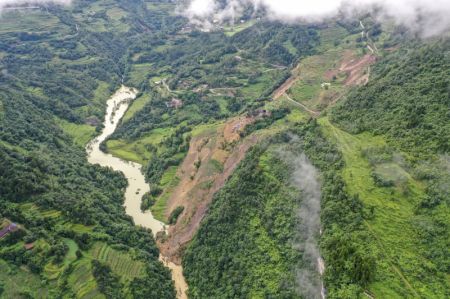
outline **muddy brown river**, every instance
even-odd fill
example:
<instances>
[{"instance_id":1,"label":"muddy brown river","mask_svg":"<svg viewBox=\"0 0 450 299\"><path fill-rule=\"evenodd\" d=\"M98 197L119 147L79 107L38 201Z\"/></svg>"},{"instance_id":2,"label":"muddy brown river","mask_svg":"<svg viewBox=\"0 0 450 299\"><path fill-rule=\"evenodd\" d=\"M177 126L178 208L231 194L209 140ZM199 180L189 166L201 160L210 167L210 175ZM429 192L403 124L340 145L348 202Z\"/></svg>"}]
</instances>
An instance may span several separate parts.
<instances>
[{"instance_id":1,"label":"muddy brown river","mask_svg":"<svg viewBox=\"0 0 450 299\"><path fill-rule=\"evenodd\" d=\"M100 150L100 144L104 141L115 131L117 127L132 101L136 98L137 90L123 86L107 101L107 107L103 130L100 135L95 138L87 145L86 149L89 163L94 164L98 164L105 167L110 167L115 170L123 173L128 182L128 186L125 192L125 200L124 204L127 214L133 218L135 224L147 228L151 229L154 235L161 231L167 230L164 224L154 218L150 211L146 212L142 212L140 208L142 195L150 190L150 186L146 183L144 175L141 171L142 165L115 157ZM186 292L187 286L183 276L181 267L170 262L165 258L160 255L160 259L172 272L172 277L174 281L177 292L177 298L183 299L187 298Z\"/></svg>"}]
</instances>

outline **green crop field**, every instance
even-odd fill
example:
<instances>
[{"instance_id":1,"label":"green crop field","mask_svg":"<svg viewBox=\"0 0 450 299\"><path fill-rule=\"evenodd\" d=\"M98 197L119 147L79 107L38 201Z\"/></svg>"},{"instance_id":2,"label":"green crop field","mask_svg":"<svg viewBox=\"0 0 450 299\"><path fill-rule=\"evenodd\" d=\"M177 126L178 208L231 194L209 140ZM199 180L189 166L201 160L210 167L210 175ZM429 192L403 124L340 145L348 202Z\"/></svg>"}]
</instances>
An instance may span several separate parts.
<instances>
[{"instance_id":1,"label":"green crop field","mask_svg":"<svg viewBox=\"0 0 450 299\"><path fill-rule=\"evenodd\" d=\"M108 244L97 242L99 243L95 243L89 253L93 258L98 260L110 266L113 272L119 275L125 280L131 280L134 278L143 276L144 267L144 263L133 259L130 253L125 252L116 250L107 245Z\"/></svg>"},{"instance_id":2,"label":"green crop field","mask_svg":"<svg viewBox=\"0 0 450 299\"><path fill-rule=\"evenodd\" d=\"M74 241L70 239L64 239L64 243L66 244L68 248L68 252L67 252L65 257L64 262L66 265L69 264L77 259L76 252L79 248L75 241Z\"/></svg>"},{"instance_id":3,"label":"green crop field","mask_svg":"<svg viewBox=\"0 0 450 299\"><path fill-rule=\"evenodd\" d=\"M155 204L151 208L152 213L157 220L167 223L167 219L165 215L167 203L173 191L178 185L180 179L176 175L178 167L172 166L167 169L164 173L162 177L160 182L160 186L165 190L156 200Z\"/></svg>"},{"instance_id":4,"label":"green crop field","mask_svg":"<svg viewBox=\"0 0 450 299\"><path fill-rule=\"evenodd\" d=\"M257 22L254 20L250 20L252 21L247 21L243 23L239 23L234 25L229 25L224 27L224 32L227 36L231 37L236 34L254 25Z\"/></svg>"},{"instance_id":5,"label":"green crop field","mask_svg":"<svg viewBox=\"0 0 450 299\"><path fill-rule=\"evenodd\" d=\"M57 17L47 14L39 9L40 10L29 10L26 14L18 11L5 14L4 13L0 19L0 34L4 33L15 32L48 32L57 29L61 29L69 33L68 29L65 25L61 28L57 28L61 25ZM18 18L22 21L17 22ZM57 31L61 33L61 30ZM26 15L26 18L23 17Z\"/></svg>"},{"instance_id":6,"label":"green crop field","mask_svg":"<svg viewBox=\"0 0 450 299\"><path fill-rule=\"evenodd\" d=\"M102 299L106 297L98 291L97 286L95 279L92 274L92 270L91 261L88 259L83 259L74 263L74 268L72 272L69 276L67 280L71 290L75 294L76 298L95 298Z\"/></svg>"},{"instance_id":7,"label":"green crop field","mask_svg":"<svg viewBox=\"0 0 450 299\"><path fill-rule=\"evenodd\" d=\"M129 74L129 79L130 83L134 86L139 86L142 82L147 81L147 77L150 72L151 74L152 68L152 64L133 64L132 68Z\"/></svg>"}]
</instances>

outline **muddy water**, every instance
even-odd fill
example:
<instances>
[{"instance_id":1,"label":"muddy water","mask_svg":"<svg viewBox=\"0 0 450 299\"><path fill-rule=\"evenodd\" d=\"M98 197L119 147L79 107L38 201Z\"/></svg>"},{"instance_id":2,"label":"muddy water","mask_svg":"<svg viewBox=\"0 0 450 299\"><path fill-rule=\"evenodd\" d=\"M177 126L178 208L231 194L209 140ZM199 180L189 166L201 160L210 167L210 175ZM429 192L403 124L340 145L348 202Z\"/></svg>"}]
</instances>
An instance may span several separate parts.
<instances>
[{"instance_id":1,"label":"muddy water","mask_svg":"<svg viewBox=\"0 0 450 299\"><path fill-rule=\"evenodd\" d=\"M159 232L165 230L164 224L154 218L151 212L142 212L140 208L142 195L150 190L149 185L145 182L145 178L141 171L141 165L137 163L125 161L109 154L105 153L100 150L100 144L114 132L129 106L132 101L136 98L137 90L123 86L107 101L107 107L103 130L101 134L91 141L86 148L89 163L94 164L98 164L105 167L110 167L117 171L121 171L125 176L128 181L128 186L125 192L125 200L124 204L127 214L132 217L136 225L151 229L154 235ZM187 285L182 274L182 267L167 261L164 257L160 256L160 260L165 264L165 266L172 270L172 275L177 291L177 297L181 299L187 298L186 293Z\"/></svg>"}]
</instances>

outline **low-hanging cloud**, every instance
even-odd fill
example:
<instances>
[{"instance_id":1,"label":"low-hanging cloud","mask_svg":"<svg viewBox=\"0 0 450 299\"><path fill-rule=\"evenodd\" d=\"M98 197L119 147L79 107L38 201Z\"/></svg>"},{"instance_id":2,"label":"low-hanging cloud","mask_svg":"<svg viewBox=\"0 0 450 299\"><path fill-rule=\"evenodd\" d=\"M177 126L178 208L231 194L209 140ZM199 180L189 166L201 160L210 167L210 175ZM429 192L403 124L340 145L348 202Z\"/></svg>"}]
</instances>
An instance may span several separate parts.
<instances>
[{"instance_id":1,"label":"low-hanging cloud","mask_svg":"<svg viewBox=\"0 0 450 299\"><path fill-rule=\"evenodd\" d=\"M297 246L303 253L303 260L305 266L297 270L297 279L301 294L306 298L321 298L322 283L319 274L320 270L318 264L321 259L317 241L320 229L320 213L321 191L320 183L318 179L318 173L316 169L305 155L301 154L300 156L294 157L290 160L295 169L292 175L292 184L302 191L302 201L301 206L298 212L298 216L300 220L299 230L302 240Z\"/></svg>"},{"instance_id":2,"label":"low-hanging cloud","mask_svg":"<svg viewBox=\"0 0 450 299\"><path fill-rule=\"evenodd\" d=\"M304 153L299 153L291 148L287 147L282 147L277 150L277 156L291 167L291 185L300 191L301 202L297 214L299 222L296 228L296 240L294 243L294 247L302 252L302 261L301 266L296 269L296 275L298 291L304 298L313 299L318 299L323 298L323 285L321 277L323 270L323 262L319 250L318 239L320 235L321 186L318 171ZM297 136L292 136L292 144L295 144L298 140Z\"/></svg>"},{"instance_id":3,"label":"low-hanging cloud","mask_svg":"<svg viewBox=\"0 0 450 299\"><path fill-rule=\"evenodd\" d=\"M0 0L0 12L7 10L12 8L15 9L26 6L34 6L42 4L60 4L67 5L71 3L71 0Z\"/></svg>"},{"instance_id":4,"label":"low-hanging cloud","mask_svg":"<svg viewBox=\"0 0 450 299\"><path fill-rule=\"evenodd\" d=\"M228 0L225 5L221 4L219 0L191 0L183 13L195 23L203 22L211 18L215 18L219 21L239 18L246 7L251 7L256 11L263 11L269 18L282 21L291 22L300 20L305 21L320 21L337 15L343 13L347 15L351 15L357 12L376 12L377 17L382 18L388 18L393 20L399 25L404 25L415 31L427 36L438 35L450 29L450 0L444 0L324 0Z\"/></svg>"}]
</instances>

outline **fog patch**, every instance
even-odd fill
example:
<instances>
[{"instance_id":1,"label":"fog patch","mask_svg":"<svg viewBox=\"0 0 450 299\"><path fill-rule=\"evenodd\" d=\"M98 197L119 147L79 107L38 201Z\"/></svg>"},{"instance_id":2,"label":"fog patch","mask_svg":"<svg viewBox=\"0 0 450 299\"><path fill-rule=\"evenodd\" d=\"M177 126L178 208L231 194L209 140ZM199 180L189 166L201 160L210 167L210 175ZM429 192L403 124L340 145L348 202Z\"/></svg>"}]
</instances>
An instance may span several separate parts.
<instances>
[{"instance_id":1,"label":"fog patch","mask_svg":"<svg viewBox=\"0 0 450 299\"><path fill-rule=\"evenodd\" d=\"M291 185L300 191L300 205L297 214L299 220L297 236L294 247L302 253L302 262L300 267L296 271L297 284L299 293L306 298L323 298L325 297L321 276L324 272L325 266L320 254L318 242L320 235L321 225L320 221L321 199L321 184L319 178L319 173L304 153L297 154L286 148L284 148L277 151L278 157L286 163L291 169ZM295 138L290 141L296 142Z\"/></svg>"}]
</instances>

